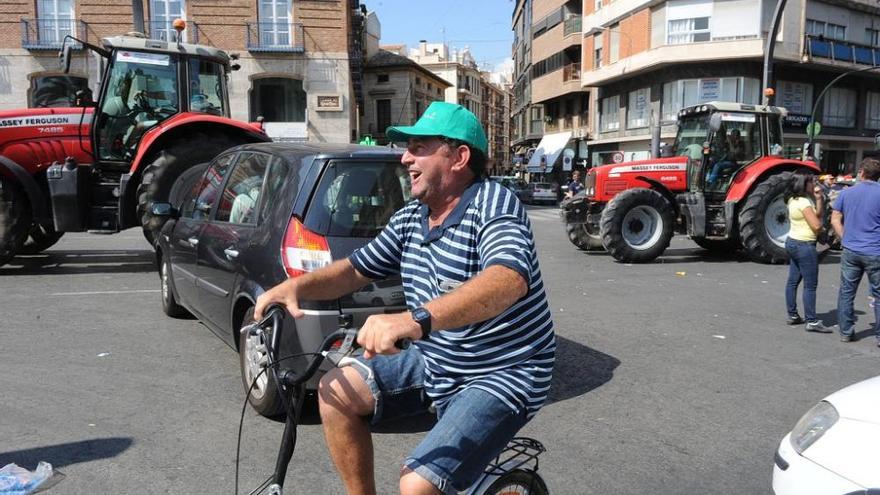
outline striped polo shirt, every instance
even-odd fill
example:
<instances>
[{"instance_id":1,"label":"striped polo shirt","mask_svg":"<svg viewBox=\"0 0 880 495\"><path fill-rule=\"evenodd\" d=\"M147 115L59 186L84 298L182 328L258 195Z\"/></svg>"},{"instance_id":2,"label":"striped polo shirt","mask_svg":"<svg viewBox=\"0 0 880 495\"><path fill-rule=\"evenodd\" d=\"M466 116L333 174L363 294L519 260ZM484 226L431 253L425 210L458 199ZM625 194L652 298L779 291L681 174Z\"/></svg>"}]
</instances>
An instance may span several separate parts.
<instances>
[{"instance_id":1,"label":"striped polo shirt","mask_svg":"<svg viewBox=\"0 0 880 495\"><path fill-rule=\"evenodd\" d=\"M465 387L477 387L494 395L515 410L525 409L528 416L533 416L545 402L550 388L556 345L551 316L542 281L530 222L523 206L510 190L493 181L476 181L466 189L457 205L441 225L428 230L428 206L413 200L393 215L385 229L370 243L357 251L349 258L356 270L367 278L380 279L400 273L407 305L412 310L456 288L490 266L500 265L516 270L528 283L528 293L503 312L490 320L459 328L434 329L429 339L415 342L424 356L426 373L426 393L438 405Z\"/></svg>"}]
</instances>

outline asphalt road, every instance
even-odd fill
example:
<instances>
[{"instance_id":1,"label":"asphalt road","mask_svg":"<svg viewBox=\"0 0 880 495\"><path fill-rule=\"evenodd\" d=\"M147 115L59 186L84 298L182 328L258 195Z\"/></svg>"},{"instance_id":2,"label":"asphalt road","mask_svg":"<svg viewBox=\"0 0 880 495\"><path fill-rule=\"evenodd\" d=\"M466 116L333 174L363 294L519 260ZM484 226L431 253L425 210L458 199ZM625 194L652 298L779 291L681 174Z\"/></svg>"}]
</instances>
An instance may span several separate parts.
<instances>
[{"instance_id":1,"label":"asphalt road","mask_svg":"<svg viewBox=\"0 0 880 495\"><path fill-rule=\"evenodd\" d=\"M651 265L620 265L606 255L581 253L568 243L553 208L530 209L560 345L551 401L522 433L540 439L548 448L539 466L553 494L617 494L770 493L772 453L803 412L828 393L876 374L880 351L870 336L865 289L857 297L859 342L842 344L835 335L810 334L784 324L783 286L787 267L758 265L741 258L711 257L684 238L676 238L666 256ZM65 475L48 493L62 494L233 493L237 425L244 395L240 384L237 355L197 321L169 319L160 310L158 281L148 247L137 229L110 236L71 234L43 255L18 258L0 270L0 333L2 345L0 364L0 467L12 461L32 469L40 459L50 462ZM303 424L288 478L292 493L343 493L323 445L319 424ZM241 485L251 488L270 474L282 424L247 413L242 444ZM395 493L398 464L421 437L418 422L391 427L374 436L379 493ZM837 257L831 254L821 266L818 310L827 325L836 323Z\"/></svg>"}]
</instances>

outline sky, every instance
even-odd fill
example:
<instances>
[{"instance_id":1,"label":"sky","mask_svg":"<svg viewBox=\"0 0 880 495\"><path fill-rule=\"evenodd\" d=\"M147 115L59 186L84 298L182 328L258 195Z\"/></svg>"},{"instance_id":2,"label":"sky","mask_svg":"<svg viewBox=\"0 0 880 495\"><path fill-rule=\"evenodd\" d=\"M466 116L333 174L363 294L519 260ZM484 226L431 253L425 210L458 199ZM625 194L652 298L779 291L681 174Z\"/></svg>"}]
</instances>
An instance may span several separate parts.
<instances>
[{"instance_id":1,"label":"sky","mask_svg":"<svg viewBox=\"0 0 880 495\"><path fill-rule=\"evenodd\" d=\"M462 49L467 45L481 69L493 72L503 72L506 67L512 69L511 47L513 40L513 33L511 29L511 18L516 2L512 0L361 0L367 9L377 13L382 27L380 44L405 44L410 48L418 48L418 42L423 39L431 43L445 42L452 48Z\"/></svg>"}]
</instances>

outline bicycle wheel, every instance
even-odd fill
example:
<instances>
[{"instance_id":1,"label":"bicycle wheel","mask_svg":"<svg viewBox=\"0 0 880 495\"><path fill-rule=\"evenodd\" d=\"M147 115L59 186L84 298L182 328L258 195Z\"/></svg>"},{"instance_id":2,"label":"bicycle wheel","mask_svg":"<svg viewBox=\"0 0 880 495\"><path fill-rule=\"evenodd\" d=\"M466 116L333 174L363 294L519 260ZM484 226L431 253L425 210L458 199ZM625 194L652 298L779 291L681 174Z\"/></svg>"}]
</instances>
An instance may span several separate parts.
<instances>
[{"instance_id":1,"label":"bicycle wheel","mask_svg":"<svg viewBox=\"0 0 880 495\"><path fill-rule=\"evenodd\" d=\"M485 495L548 495L549 492L542 478L536 472L527 470L517 469L504 474L500 477L485 491Z\"/></svg>"}]
</instances>

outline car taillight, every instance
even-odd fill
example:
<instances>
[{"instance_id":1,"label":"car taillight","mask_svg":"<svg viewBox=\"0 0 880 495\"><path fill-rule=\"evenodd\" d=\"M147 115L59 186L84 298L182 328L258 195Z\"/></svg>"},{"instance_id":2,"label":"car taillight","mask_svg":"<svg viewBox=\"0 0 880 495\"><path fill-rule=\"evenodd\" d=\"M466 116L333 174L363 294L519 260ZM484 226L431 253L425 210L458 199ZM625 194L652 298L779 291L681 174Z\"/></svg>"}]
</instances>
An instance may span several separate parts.
<instances>
[{"instance_id":1,"label":"car taillight","mask_svg":"<svg viewBox=\"0 0 880 495\"><path fill-rule=\"evenodd\" d=\"M296 218L292 216L285 234L282 249L282 258L284 266L289 277L296 277L305 273L313 271L328 265L333 261L326 239L322 236L310 231Z\"/></svg>"}]
</instances>

